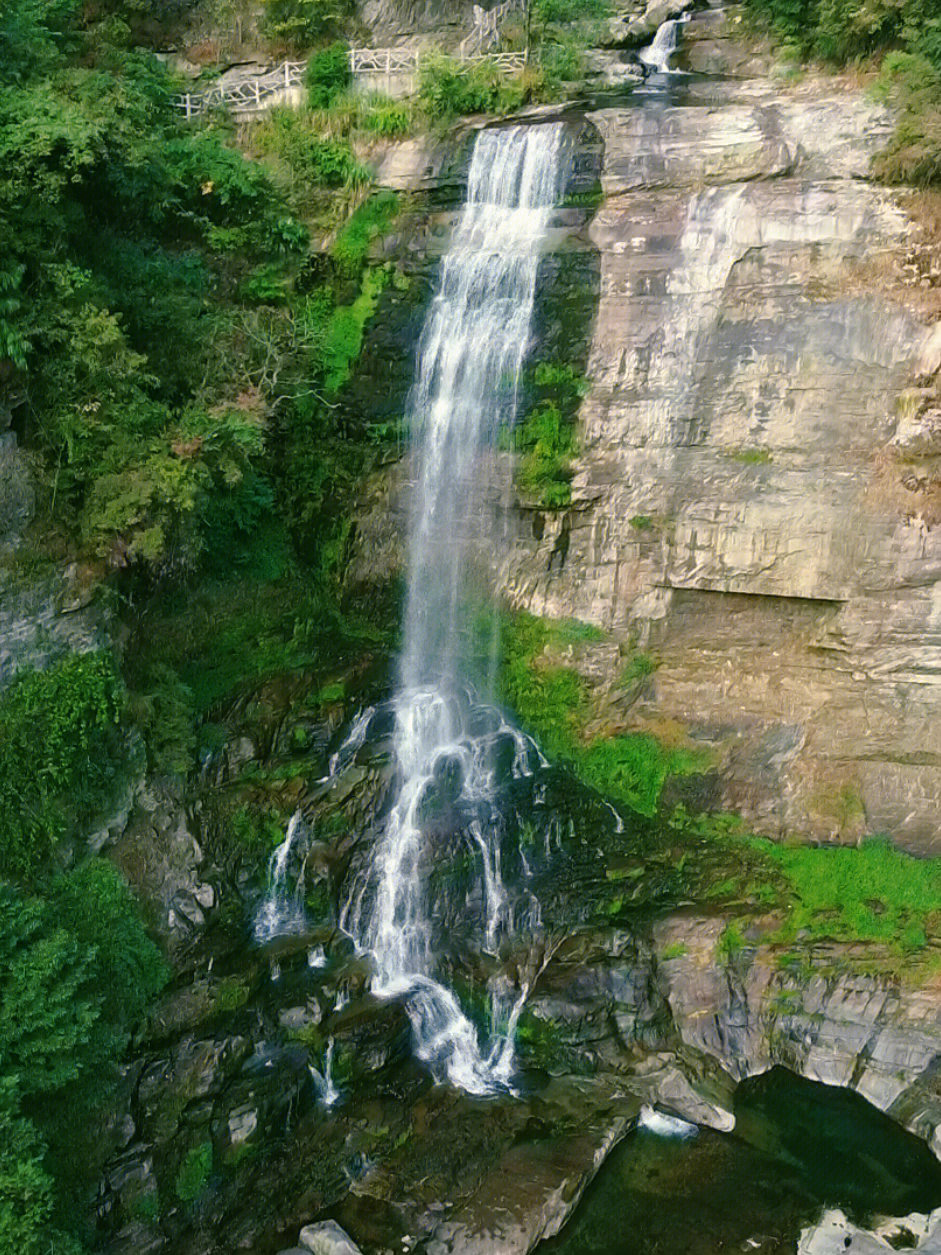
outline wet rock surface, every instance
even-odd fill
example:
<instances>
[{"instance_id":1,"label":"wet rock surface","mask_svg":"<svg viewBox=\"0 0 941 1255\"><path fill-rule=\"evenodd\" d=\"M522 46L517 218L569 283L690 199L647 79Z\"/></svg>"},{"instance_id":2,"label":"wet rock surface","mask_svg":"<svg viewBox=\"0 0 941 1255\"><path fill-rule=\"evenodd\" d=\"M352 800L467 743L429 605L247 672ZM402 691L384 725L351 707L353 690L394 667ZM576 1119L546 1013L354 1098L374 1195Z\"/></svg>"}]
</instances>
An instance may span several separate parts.
<instances>
[{"instance_id":1,"label":"wet rock surface","mask_svg":"<svg viewBox=\"0 0 941 1255\"><path fill-rule=\"evenodd\" d=\"M932 991L851 973L845 948L807 950L805 967L783 969L773 948L757 944L726 964L717 941L728 919L671 907L694 883L675 878L677 854L657 825L628 817L617 832L609 809L554 770L542 781L543 801L535 806L525 781L507 784L506 805L546 826L525 847L531 885L542 902L542 924L496 956L477 953L468 942L480 905L464 852L438 862L439 946L443 971L476 1016L486 1018L483 991L492 980L531 984L517 1033L518 1093L480 1099L435 1084L413 1054L409 1021L402 1002L370 994L368 962L336 926L339 901L388 801L390 772L380 704L375 731L327 784L321 779L338 737L336 712L305 713L296 706L297 686L272 683L227 716L227 738L206 768L195 800L164 791L148 819L164 834L187 832L183 862L191 892L211 883L214 897L170 946L176 974L129 1069L115 1126L123 1131L98 1195L98 1218L113 1255L149 1250L175 1255L221 1255L235 1248L266 1255L292 1248L304 1227L335 1220L360 1252L526 1252L560 1232L613 1147L635 1127L642 1105L724 1133L734 1127L738 1083L775 1065L856 1090L933 1145L940 1125L937 1000ZM252 919L265 889L265 854L245 851L223 812L247 790L301 811L310 834L304 930L259 945L252 942ZM180 889L164 861L141 856L138 888L164 912ZM287 719L304 721L310 748L297 755ZM230 749L246 739L256 748L236 769ZM509 843L504 850L504 874L518 877ZM190 1196L189 1173L195 1163L205 1166ZM711 884L722 872L708 863L701 873ZM324 1105L327 1076L340 1096ZM833 975L810 975L810 960Z\"/></svg>"}]
</instances>

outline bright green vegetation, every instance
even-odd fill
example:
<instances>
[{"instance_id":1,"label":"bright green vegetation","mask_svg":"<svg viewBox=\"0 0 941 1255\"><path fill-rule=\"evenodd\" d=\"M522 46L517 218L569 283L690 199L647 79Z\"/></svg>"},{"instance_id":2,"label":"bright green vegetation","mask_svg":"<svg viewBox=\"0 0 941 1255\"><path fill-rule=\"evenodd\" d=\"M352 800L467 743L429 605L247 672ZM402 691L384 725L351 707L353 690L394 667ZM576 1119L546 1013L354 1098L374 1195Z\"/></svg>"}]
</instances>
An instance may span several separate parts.
<instances>
[{"instance_id":1,"label":"bright green vegetation","mask_svg":"<svg viewBox=\"0 0 941 1255\"><path fill-rule=\"evenodd\" d=\"M547 509L561 509L571 503L572 462L578 451L575 427L580 402L589 390L590 384L575 368L567 364L540 363L531 371L526 382L526 390L531 396L531 404L513 434L515 446L520 455L516 475L518 489L524 498Z\"/></svg>"},{"instance_id":2,"label":"bright green vegetation","mask_svg":"<svg viewBox=\"0 0 941 1255\"><path fill-rule=\"evenodd\" d=\"M669 821L670 827L692 840L704 839L732 852L732 873L726 882L714 881L706 896L717 901L730 897L757 909L773 911L780 922L761 936L762 944L797 946L798 950L781 953L782 966L802 968L806 961L798 949L802 944L828 940L847 943L862 942L885 947L886 961L876 962L874 952L861 953L857 960L906 979L919 979L938 966L938 950L941 945L941 859L917 859L898 850L885 838L870 838L858 846L819 846L792 843L782 844L753 836L737 814L689 814L679 806ZM720 939L719 956L728 963L745 945L740 923L733 920Z\"/></svg>"},{"instance_id":3,"label":"bright green vegetation","mask_svg":"<svg viewBox=\"0 0 941 1255\"><path fill-rule=\"evenodd\" d=\"M543 81L541 75L530 67L517 75L508 75L488 62L464 64L453 58L442 55L423 59L420 69L419 102L426 116L432 123L446 123L461 115L484 113L499 115L511 112L542 97Z\"/></svg>"},{"instance_id":4,"label":"bright green vegetation","mask_svg":"<svg viewBox=\"0 0 941 1255\"><path fill-rule=\"evenodd\" d=\"M762 465L771 463L773 459L772 451L762 448L753 447L749 448L732 449L727 451L726 456L745 465Z\"/></svg>"},{"instance_id":5,"label":"bright green vegetation","mask_svg":"<svg viewBox=\"0 0 941 1255\"><path fill-rule=\"evenodd\" d=\"M51 1250L73 1252L80 1248L67 1234L81 1214L85 1182L100 1166L109 1145L102 1132L109 1096L118 1077L115 1066L149 1002L167 979L163 960L143 931L129 892L113 867L102 860L88 860L70 873L47 880L39 897L0 882L0 1241L1 1249L35 1255Z\"/></svg>"},{"instance_id":6,"label":"bright green vegetation","mask_svg":"<svg viewBox=\"0 0 941 1255\"><path fill-rule=\"evenodd\" d=\"M0 874L20 878L34 876L45 867L53 849L70 827L93 816L103 801L108 801L127 756L118 727L124 700L123 686L107 653L68 656L45 671L23 673L0 697Z\"/></svg>"},{"instance_id":7,"label":"bright green vegetation","mask_svg":"<svg viewBox=\"0 0 941 1255\"><path fill-rule=\"evenodd\" d=\"M195 1201L205 1191L212 1169L212 1146L210 1142L204 1142L188 1151L178 1171L175 1182L175 1193L181 1201L188 1203Z\"/></svg>"},{"instance_id":8,"label":"bright green vegetation","mask_svg":"<svg viewBox=\"0 0 941 1255\"><path fill-rule=\"evenodd\" d=\"M615 8L608 0L533 0L530 32L533 54L549 90L558 96L577 87L584 76L584 50L597 44L604 20Z\"/></svg>"},{"instance_id":9,"label":"bright green vegetation","mask_svg":"<svg viewBox=\"0 0 941 1255\"><path fill-rule=\"evenodd\" d=\"M592 736L586 731L593 715L587 683L573 668L548 662L546 648L585 639L595 639L604 635L587 625L555 624L522 613L504 619L502 636L501 696L549 755L567 763L578 777L608 798L624 803L643 815L654 815L666 777L703 771L711 764L707 751L666 745L647 733Z\"/></svg>"},{"instance_id":10,"label":"bright green vegetation","mask_svg":"<svg viewBox=\"0 0 941 1255\"><path fill-rule=\"evenodd\" d=\"M933 0L878 0L868 3L863 0L748 0L748 8L766 19L801 55L818 57L839 65L886 50L898 48L920 55L941 66L941 17Z\"/></svg>"},{"instance_id":11,"label":"bright green vegetation","mask_svg":"<svg viewBox=\"0 0 941 1255\"><path fill-rule=\"evenodd\" d=\"M889 183L906 183L924 186L941 184L941 52L931 60L917 54L894 52L885 57L875 94L896 104L903 113L888 147L874 159L873 168L875 173Z\"/></svg>"},{"instance_id":12,"label":"bright green vegetation","mask_svg":"<svg viewBox=\"0 0 941 1255\"><path fill-rule=\"evenodd\" d=\"M324 385L328 396L335 396L350 379L352 366L359 357L362 348L365 325L376 311L378 301L389 280L389 271L379 268L364 272L359 295L350 305L334 309L327 324L323 350L325 368Z\"/></svg>"},{"instance_id":13,"label":"bright green vegetation","mask_svg":"<svg viewBox=\"0 0 941 1255\"><path fill-rule=\"evenodd\" d=\"M886 150L874 162L875 173L888 182L926 185L941 182L941 15L934 0L747 0L749 10L768 23L784 41L785 53L795 58L815 57L839 66L886 53L878 90L901 106L903 113L896 133Z\"/></svg>"},{"instance_id":14,"label":"bright green vegetation","mask_svg":"<svg viewBox=\"0 0 941 1255\"><path fill-rule=\"evenodd\" d=\"M348 222L338 234L331 251L331 255L342 273L347 276L357 276L365 265L370 248L374 241L388 234L398 211L399 197L392 191L380 191L372 196L357 208Z\"/></svg>"},{"instance_id":15,"label":"bright green vegetation","mask_svg":"<svg viewBox=\"0 0 941 1255\"><path fill-rule=\"evenodd\" d=\"M309 105L315 109L328 109L338 97L349 88L352 77L349 62L349 48L343 41L337 41L327 47L316 51L308 60L306 79Z\"/></svg>"},{"instance_id":16,"label":"bright green vegetation","mask_svg":"<svg viewBox=\"0 0 941 1255\"><path fill-rule=\"evenodd\" d=\"M871 839L856 847L818 847L760 842L761 849L781 867L792 887L794 901L779 935L783 941L805 936L846 941L862 940L887 943L900 952L922 951L930 938L941 944L941 859L919 860L905 854L883 839Z\"/></svg>"}]
</instances>

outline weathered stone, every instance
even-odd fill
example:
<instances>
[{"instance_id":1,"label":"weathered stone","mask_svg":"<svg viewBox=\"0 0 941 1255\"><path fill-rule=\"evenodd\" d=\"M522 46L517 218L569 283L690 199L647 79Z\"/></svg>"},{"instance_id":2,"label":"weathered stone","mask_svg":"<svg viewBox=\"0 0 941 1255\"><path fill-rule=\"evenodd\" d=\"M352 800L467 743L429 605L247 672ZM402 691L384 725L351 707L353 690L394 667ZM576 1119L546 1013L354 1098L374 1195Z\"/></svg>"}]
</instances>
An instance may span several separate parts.
<instances>
[{"instance_id":1,"label":"weathered stone","mask_svg":"<svg viewBox=\"0 0 941 1255\"><path fill-rule=\"evenodd\" d=\"M941 1209L927 1215L916 1213L909 1216L882 1221L875 1230L864 1230L851 1223L839 1209L824 1211L818 1223L802 1231L798 1248L798 1255L846 1255L847 1250L856 1255L878 1255L882 1252L909 1249L921 1251L925 1255L938 1255L941 1250Z\"/></svg>"},{"instance_id":2,"label":"weathered stone","mask_svg":"<svg viewBox=\"0 0 941 1255\"><path fill-rule=\"evenodd\" d=\"M925 1140L937 1154L941 1146L941 1011L935 990L910 988L898 981L843 971L833 975L803 976L777 966L773 957L758 949L746 950L733 968L720 963L717 946L725 921L676 916L660 921L654 929L658 952L683 946L683 954L660 965L660 976L678 1033L686 1044L716 1060L733 1078L743 1079L779 1064L811 1080L853 1088L875 1106L887 1112ZM827 970L828 947L817 948L815 963Z\"/></svg>"},{"instance_id":3,"label":"weathered stone","mask_svg":"<svg viewBox=\"0 0 941 1255\"><path fill-rule=\"evenodd\" d=\"M355 1245L347 1233L334 1221L329 1220L306 1226L302 1229L299 1236L299 1244L302 1249L314 1255L361 1255L359 1247Z\"/></svg>"}]
</instances>

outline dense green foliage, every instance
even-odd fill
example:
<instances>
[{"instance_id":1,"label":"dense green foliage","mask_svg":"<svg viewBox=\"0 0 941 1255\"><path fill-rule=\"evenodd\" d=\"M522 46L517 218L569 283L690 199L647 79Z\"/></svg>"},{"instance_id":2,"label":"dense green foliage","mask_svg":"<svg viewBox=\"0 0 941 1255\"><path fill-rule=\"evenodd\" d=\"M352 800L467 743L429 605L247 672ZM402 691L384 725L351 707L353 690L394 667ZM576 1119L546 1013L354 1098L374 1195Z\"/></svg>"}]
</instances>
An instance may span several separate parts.
<instances>
[{"instance_id":1,"label":"dense green foliage","mask_svg":"<svg viewBox=\"0 0 941 1255\"><path fill-rule=\"evenodd\" d=\"M328 47L313 53L308 62L306 77L309 104L316 109L324 109L329 107L350 84L352 76L349 61L349 48L343 41L338 41Z\"/></svg>"},{"instance_id":2,"label":"dense green foliage","mask_svg":"<svg viewBox=\"0 0 941 1255\"><path fill-rule=\"evenodd\" d=\"M517 484L523 497L548 509L563 508L571 502L572 460L577 452L575 426L580 402L589 389L588 381L569 365L545 363L536 366L532 372L528 388L533 401L513 434L515 446L521 455L517 469Z\"/></svg>"},{"instance_id":3,"label":"dense green foliage","mask_svg":"<svg viewBox=\"0 0 941 1255\"><path fill-rule=\"evenodd\" d=\"M891 183L908 183L924 186L941 184L941 57L931 61L924 57L895 51L885 58L876 91L878 95L893 102L902 112L895 132L887 147L874 160L873 167L875 174Z\"/></svg>"},{"instance_id":4,"label":"dense green foliage","mask_svg":"<svg viewBox=\"0 0 941 1255\"><path fill-rule=\"evenodd\" d=\"M773 0L748 0L749 8L769 21L778 32L804 55L812 55L839 64L884 50L899 48L927 58L941 68L941 19L933 0Z\"/></svg>"},{"instance_id":5,"label":"dense green foliage","mask_svg":"<svg viewBox=\"0 0 941 1255\"><path fill-rule=\"evenodd\" d=\"M747 0L748 8L784 41L785 51L798 58L815 57L837 65L886 53L879 92L899 105L903 113L896 133L885 152L874 161L875 173L889 182L926 185L941 182L941 14L935 0Z\"/></svg>"},{"instance_id":6,"label":"dense green foliage","mask_svg":"<svg viewBox=\"0 0 941 1255\"><path fill-rule=\"evenodd\" d=\"M623 733L599 736L588 731L593 716L586 682L570 666L551 663L546 650L601 636L597 629L576 622L554 623L524 614L504 618L501 635L502 659L499 679L501 696L551 757L567 762L577 776L608 798L624 803L644 816L655 814L663 786L668 775L685 775L709 767L709 756L702 751L664 744L646 733Z\"/></svg>"},{"instance_id":7,"label":"dense green foliage","mask_svg":"<svg viewBox=\"0 0 941 1255\"><path fill-rule=\"evenodd\" d=\"M353 8L352 0L265 0L261 26L263 33L270 39L284 48L301 50L307 48L335 29L339 20L350 14Z\"/></svg>"},{"instance_id":8,"label":"dense green foliage","mask_svg":"<svg viewBox=\"0 0 941 1255\"><path fill-rule=\"evenodd\" d=\"M215 497L237 495L250 484L265 443L260 414L240 400L229 369L243 333L222 300L240 270L263 259L283 262L304 248L307 237L262 169L244 160L210 129L182 129L172 100L174 84L156 58L122 47L127 30L118 19L93 24L78 4L35 0L13 0L4 7L0 100L0 252L3 274L0 337L8 354L0 389L21 437L41 455L49 512L84 547L119 566L136 562L169 571L192 567L207 544L204 507Z\"/></svg>"},{"instance_id":9,"label":"dense green foliage","mask_svg":"<svg viewBox=\"0 0 941 1255\"><path fill-rule=\"evenodd\" d=\"M447 123L457 116L478 113L505 114L542 97L542 78L531 69L510 77L491 63L481 62L464 64L450 57L437 56L423 59L420 70L419 100L424 111L432 122Z\"/></svg>"},{"instance_id":10,"label":"dense green foliage","mask_svg":"<svg viewBox=\"0 0 941 1255\"><path fill-rule=\"evenodd\" d=\"M0 1238L17 1243L1 1249L31 1252L75 1249L73 1243L51 1224L67 1229L79 1223L73 1197L108 1150L101 1140L95 1112L107 1102L116 1074L114 1067L149 1001L167 979L163 960L143 931L128 889L110 864L93 859L47 883L43 896L29 896L0 881L0 1131Z\"/></svg>"},{"instance_id":11,"label":"dense green foliage","mask_svg":"<svg viewBox=\"0 0 941 1255\"><path fill-rule=\"evenodd\" d=\"M123 689L108 654L96 653L68 656L45 671L23 673L0 697L0 875L31 876L41 869L71 820L90 817L111 792L125 755L117 727L123 702Z\"/></svg>"},{"instance_id":12,"label":"dense green foliage","mask_svg":"<svg viewBox=\"0 0 941 1255\"><path fill-rule=\"evenodd\" d=\"M792 885L795 900L782 936L785 940L801 935L840 940L885 941L905 952L924 948L928 936L941 937L941 860L918 860L900 852L886 840L872 839L856 847L821 848L802 845L776 845L765 841L761 847L780 865Z\"/></svg>"}]
</instances>

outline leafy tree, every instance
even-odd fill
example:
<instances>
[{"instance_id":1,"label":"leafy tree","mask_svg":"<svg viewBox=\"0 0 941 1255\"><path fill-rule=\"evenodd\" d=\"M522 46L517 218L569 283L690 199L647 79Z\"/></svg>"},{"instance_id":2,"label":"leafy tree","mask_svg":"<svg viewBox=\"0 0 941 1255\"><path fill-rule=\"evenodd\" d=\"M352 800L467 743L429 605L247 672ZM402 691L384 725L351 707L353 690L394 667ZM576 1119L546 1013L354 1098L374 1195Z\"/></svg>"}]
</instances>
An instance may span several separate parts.
<instances>
[{"instance_id":1,"label":"leafy tree","mask_svg":"<svg viewBox=\"0 0 941 1255\"><path fill-rule=\"evenodd\" d=\"M123 688L109 656L102 653L69 656L45 671L23 673L0 698L0 873L21 877L33 876L43 867L55 843L66 833L70 817L89 816L107 799L124 753L116 730L123 702Z\"/></svg>"}]
</instances>

